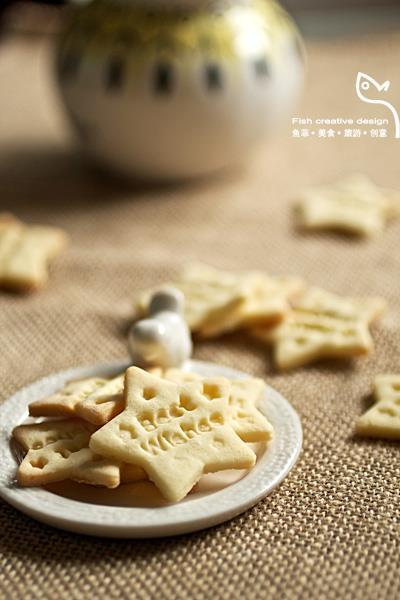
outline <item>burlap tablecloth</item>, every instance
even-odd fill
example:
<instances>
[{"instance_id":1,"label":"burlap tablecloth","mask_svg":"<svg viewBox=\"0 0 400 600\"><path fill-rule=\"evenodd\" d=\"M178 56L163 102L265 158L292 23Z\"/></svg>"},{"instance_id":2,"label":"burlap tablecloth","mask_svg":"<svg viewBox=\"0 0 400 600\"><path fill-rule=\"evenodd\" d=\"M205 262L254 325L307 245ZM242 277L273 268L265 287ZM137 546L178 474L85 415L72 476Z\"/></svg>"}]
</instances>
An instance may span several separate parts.
<instances>
[{"instance_id":1,"label":"burlap tablecloth","mask_svg":"<svg viewBox=\"0 0 400 600\"><path fill-rule=\"evenodd\" d=\"M0 594L1 598L115 597L162 598L394 598L400 595L399 575L399 446L394 443L353 440L354 419L363 411L374 374L400 371L399 314L399 224L393 224L382 236L366 243L331 235L300 235L293 230L289 212L290 200L301 185L334 179L348 172L363 170L382 184L399 187L398 144L394 139L293 139L286 129L257 156L247 170L208 182L176 188L129 187L88 169L71 147L58 109L48 71L48 43L10 39L0 45L0 205L28 221L60 225L70 232L72 244L53 270L48 289L29 298L0 294L0 395L3 400L23 385L57 370L125 356L126 309L136 290L169 278L178 265L194 259L229 268L259 268L274 273L303 275L311 282L342 294L381 294L389 303L389 313L375 329L376 349L372 356L350 364L324 364L282 375L274 371L268 351L237 336L195 346L195 355L263 377L287 397L300 414L304 430L304 449L297 465L278 490L243 515L219 527L186 536L149 541L110 541L70 534L41 525L0 501ZM383 81L390 77L394 93L400 89L398 67L400 36L310 43L306 94L298 114L305 116L387 116L384 108L362 105L354 93L354 79L359 69Z\"/></svg>"}]
</instances>

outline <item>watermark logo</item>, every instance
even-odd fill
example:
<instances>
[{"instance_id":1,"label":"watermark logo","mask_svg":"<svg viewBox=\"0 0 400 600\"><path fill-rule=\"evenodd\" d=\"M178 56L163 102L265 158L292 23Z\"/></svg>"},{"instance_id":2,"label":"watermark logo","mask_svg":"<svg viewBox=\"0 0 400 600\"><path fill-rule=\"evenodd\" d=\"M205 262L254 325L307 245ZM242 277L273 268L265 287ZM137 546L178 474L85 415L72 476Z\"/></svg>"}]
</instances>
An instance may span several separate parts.
<instances>
[{"instance_id":1,"label":"watermark logo","mask_svg":"<svg viewBox=\"0 0 400 600\"><path fill-rule=\"evenodd\" d=\"M387 92L390 86L390 81L388 80L380 84L369 75L362 72L358 72L355 86L357 95L361 101L372 104L378 104L387 107L391 112L394 120L395 128L395 137L400 139L400 120L398 112L393 105L383 98L382 93Z\"/></svg>"},{"instance_id":2,"label":"watermark logo","mask_svg":"<svg viewBox=\"0 0 400 600\"><path fill-rule=\"evenodd\" d=\"M389 80L379 83L369 75L358 71L355 81L356 96L363 102L378 106L384 106L387 114L382 117L375 116L371 117L362 116L332 115L327 116L319 115L313 117L307 116L293 116L291 120L292 126L292 138L325 138L329 139L342 138L354 139L367 138L389 138L392 121L394 125L394 137L400 140L400 115L394 106L384 97L392 84ZM354 82L351 87L354 91Z\"/></svg>"}]
</instances>

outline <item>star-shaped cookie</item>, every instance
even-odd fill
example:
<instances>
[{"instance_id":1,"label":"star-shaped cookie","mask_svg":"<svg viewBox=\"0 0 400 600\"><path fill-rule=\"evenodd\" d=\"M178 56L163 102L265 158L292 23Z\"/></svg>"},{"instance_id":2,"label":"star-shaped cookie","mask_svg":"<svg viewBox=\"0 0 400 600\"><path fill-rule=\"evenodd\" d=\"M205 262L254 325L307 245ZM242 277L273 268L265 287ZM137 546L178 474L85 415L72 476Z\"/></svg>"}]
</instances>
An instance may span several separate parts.
<instances>
[{"instance_id":1,"label":"star-shaped cookie","mask_svg":"<svg viewBox=\"0 0 400 600\"><path fill-rule=\"evenodd\" d=\"M246 328L257 325L268 326L281 322L289 310L289 301L303 290L304 284L300 278L294 277L272 277L260 272L255 271L247 273L235 275L245 291L245 300L224 319L219 316L204 323L198 334L205 338L215 337L221 333Z\"/></svg>"},{"instance_id":2,"label":"star-shaped cookie","mask_svg":"<svg viewBox=\"0 0 400 600\"><path fill-rule=\"evenodd\" d=\"M335 295L318 288L310 288L293 303L293 308L282 324L275 328L269 329L256 329L252 332L259 339L273 345L276 365L281 369L295 368L323 358L333 358L352 357L370 352L374 346L368 325L383 312L385 307L385 302L379 298L348 298Z\"/></svg>"},{"instance_id":3,"label":"star-shaped cookie","mask_svg":"<svg viewBox=\"0 0 400 600\"><path fill-rule=\"evenodd\" d=\"M89 447L89 441L95 427L80 419L70 419L44 422L37 424L21 425L16 427L13 432L13 437L27 453L19 466L17 474L19 483L24 486L37 486L70 479L89 484L105 486L111 488L117 487L121 481L130 482L145 479L145 472L135 465L124 465L119 462L107 459L94 453Z\"/></svg>"},{"instance_id":4,"label":"star-shaped cookie","mask_svg":"<svg viewBox=\"0 0 400 600\"><path fill-rule=\"evenodd\" d=\"M241 440L228 423L228 404L229 382L223 379L213 379L179 385L157 377L135 366L126 370L125 387L126 406L123 412L92 435L90 445L91 450L112 459L134 464L142 467L168 501L176 502L184 498L204 473L227 469L245 469L253 466L256 459L254 452Z\"/></svg>"},{"instance_id":5,"label":"star-shaped cookie","mask_svg":"<svg viewBox=\"0 0 400 600\"><path fill-rule=\"evenodd\" d=\"M44 398L34 401L29 404L29 413L31 416L38 417L46 416L51 417L67 417L75 415L75 407L80 401L94 393L96 389L101 388L107 383L107 379L96 377L91 377L84 379L67 382L62 389Z\"/></svg>"},{"instance_id":6,"label":"star-shaped cookie","mask_svg":"<svg viewBox=\"0 0 400 600\"><path fill-rule=\"evenodd\" d=\"M263 414L257 409L257 405L264 392L265 386L264 382L260 379L254 378L231 380L228 401L230 424L233 429L244 442L256 442L267 441L272 437L273 431L272 426ZM204 381L203 377L195 373L176 369L168 369L163 375L166 379L179 383L183 383L193 381Z\"/></svg>"},{"instance_id":7,"label":"star-shaped cookie","mask_svg":"<svg viewBox=\"0 0 400 600\"><path fill-rule=\"evenodd\" d=\"M382 231L389 219L399 214L399 193L396 198L393 192L377 187L370 179L363 175L354 175L329 186L316 187L304 191L295 206L295 212L299 226L308 229L333 229L360 236L372 236Z\"/></svg>"},{"instance_id":8,"label":"star-shaped cookie","mask_svg":"<svg viewBox=\"0 0 400 600\"><path fill-rule=\"evenodd\" d=\"M365 413L359 418L356 424L356 431L359 435L387 439L400 439L400 375L381 375L375 378L374 385L374 390L375 404Z\"/></svg>"},{"instance_id":9,"label":"star-shaped cookie","mask_svg":"<svg viewBox=\"0 0 400 600\"><path fill-rule=\"evenodd\" d=\"M124 407L123 391L124 387L124 374L111 379L107 379L99 377L93 377L81 380L69 382L60 390L49 396L29 403L29 412L31 416L39 417L44 416L54 417L73 416L78 416L95 425L102 425L121 412Z\"/></svg>"}]
</instances>

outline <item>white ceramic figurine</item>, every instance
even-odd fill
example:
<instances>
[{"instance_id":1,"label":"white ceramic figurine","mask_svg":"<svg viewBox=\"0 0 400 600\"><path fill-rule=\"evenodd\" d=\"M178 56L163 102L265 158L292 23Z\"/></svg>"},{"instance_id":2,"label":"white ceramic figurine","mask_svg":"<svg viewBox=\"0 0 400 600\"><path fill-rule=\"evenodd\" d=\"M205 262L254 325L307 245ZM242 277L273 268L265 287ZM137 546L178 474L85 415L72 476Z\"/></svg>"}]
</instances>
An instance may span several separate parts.
<instances>
[{"instance_id":1,"label":"white ceramic figurine","mask_svg":"<svg viewBox=\"0 0 400 600\"><path fill-rule=\"evenodd\" d=\"M297 29L290 17L275 0L93 0L76 7L59 44L57 75L65 108L80 137L83 150L97 162L130 176L164 179L186 178L210 173L235 164L250 156L250 151L271 132L282 119L290 116L297 98L303 76L302 45Z\"/></svg>"},{"instance_id":2,"label":"white ceramic figurine","mask_svg":"<svg viewBox=\"0 0 400 600\"><path fill-rule=\"evenodd\" d=\"M139 321L133 325L129 333L128 343L133 364L143 368L156 367L166 368L175 367L180 367L190 358L192 351L192 343L189 330L183 316L184 300L183 294L175 288L166 288L157 292L152 296L149 306L149 317Z\"/></svg>"}]
</instances>

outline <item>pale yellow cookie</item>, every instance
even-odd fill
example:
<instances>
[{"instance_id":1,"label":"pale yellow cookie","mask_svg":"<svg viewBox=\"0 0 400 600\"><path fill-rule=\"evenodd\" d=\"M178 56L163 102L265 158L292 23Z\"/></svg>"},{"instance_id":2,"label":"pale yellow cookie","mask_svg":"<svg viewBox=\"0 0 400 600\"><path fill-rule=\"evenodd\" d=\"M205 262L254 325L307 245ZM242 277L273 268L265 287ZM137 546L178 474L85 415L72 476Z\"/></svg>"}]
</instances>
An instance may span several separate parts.
<instances>
[{"instance_id":1,"label":"pale yellow cookie","mask_svg":"<svg viewBox=\"0 0 400 600\"><path fill-rule=\"evenodd\" d=\"M315 315L336 318L346 321L362 320L369 324L379 318L386 311L386 301L380 297L353 297L341 296L316 287L310 287L294 300L292 304L294 309L299 312Z\"/></svg>"},{"instance_id":2,"label":"pale yellow cookie","mask_svg":"<svg viewBox=\"0 0 400 600\"><path fill-rule=\"evenodd\" d=\"M48 397L29 403L29 412L31 416L39 417L44 416L58 417L67 416L78 416L95 425L103 425L122 411L125 405L124 398L124 373L112 379L107 379L99 377L93 377L67 383L63 389ZM148 371L160 376L163 371L159 368L155 368Z\"/></svg>"},{"instance_id":3,"label":"pale yellow cookie","mask_svg":"<svg viewBox=\"0 0 400 600\"><path fill-rule=\"evenodd\" d=\"M68 382L61 390L45 398L34 401L29 404L29 415L37 417L45 416L54 417L72 416L76 414L76 405L84 398L94 393L96 389L104 387L108 380L103 378L95 377L92 377L80 380Z\"/></svg>"},{"instance_id":4,"label":"pale yellow cookie","mask_svg":"<svg viewBox=\"0 0 400 600\"><path fill-rule=\"evenodd\" d=\"M18 470L18 478L20 485L31 486L41 485L70 478L83 483L115 487L120 483L129 483L146 479L146 473L139 467L132 464L116 463L93 454L88 445L90 436L94 430L93 426L79 419L70 419L44 422L37 424L22 425L15 428L12 435L27 453Z\"/></svg>"},{"instance_id":5,"label":"pale yellow cookie","mask_svg":"<svg viewBox=\"0 0 400 600\"><path fill-rule=\"evenodd\" d=\"M140 467L136 465L127 463L120 463L120 483L123 484L128 483L132 483L143 480L147 479L147 475L145 471Z\"/></svg>"},{"instance_id":6,"label":"pale yellow cookie","mask_svg":"<svg viewBox=\"0 0 400 600\"><path fill-rule=\"evenodd\" d=\"M303 287L303 282L298 278L271 277L261 272L235 273L219 270L200 264L193 264L187 266L180 277L174 282L170 284L182 291L185 297L185 317L191 329L202 337L214 337L227 332L257 324L270 325L281 321L289 309L288 300L299 292ZM139 315L145 314L151 292L146 292L138 299Z\"/></svg>"},{"instance_id":7,"label":"pale yellow cookie","mask_svg":"<svg viewBox=\"0 0 400 600\"><path fill-rule=\"evenodd\" d=\"M219 323L218 334L230 329L230 321L240 306L244 303L246 296L246 291L241 280L231 274L219 272L205 265L194 264L188 266L177 280L168 285L181 289L185 299L185 318L190 328L194 332L200 331L209 323ZM137 308L141 315L146 314L149 298L155 290L150 290L139 297Z\"/></svg>"},{"instance_id":8,"label":"pale yellow cookie","mask_svg":"<svg viewBox=\"0 0 400 600\"><path fill-rule=\"evenodd\" d=\"M385 302L379 298L370 298L362 299L341 297L317 288L310 288L293 303L293 309L282 324L275 328L265 329L254 329L253 334L261 340L274 346L274 356L276 364L280 369L286 369L295 368L323 358L341 358L352 357L368 353L373 349L373 343L368 325L381 314L385 307Z\"/></svg>"},{"instance_id":9,"label":"pale yellow cookie","mask_svg":"<svg viewBox=\"0 0 400 600\"><path fill-rule=\"evenodd\" d=\"M37 486L67 479L72 479L81 482L113 488L120 484L120 464L95 454L88 446L93 429L88 423L79 419L69 419L61 421L52 421L29 425L22 425L15 428L13 432L13 436L27 452L18 469L17 475L20 485L27 486Z\"/></svg>"},{"instance_id":10,"label":"pale yellow cookie","mask_svg":"<svg viewBox=\"0 0 400 600\"><path fill-rule=\"evenodd\" d=\"M242 276L244 281L247 281L248 295L239 315L237 327L245 328L254 325L259 325L268 326L280 322L285 316L290 309L288 302L304 290L304 283L302 279L295 277L272 277L260 272L251 272Z\"/></svg>"},{"instance_id":11,"label":"pale yellow cookie","mask_svg":"<svg viewBox=\"0 0 400 600\"><path fill-rule=\"evenodd\" d=\"M61 229L43 226L28 226L23 224L9 215L0 215L0 287L14 291L28 291L40 288L45 284L48 278L48 263L63 250L67 243L67 236Z\"/></svg>"},{"instance_id":12,"label":"pale yellow cookie","mask_svg":"<svg viewBox=\"0 0 400 600\"><path fill-rule=\"evenodd\" d=\"M237 276L246 291L245 301L238 306L236 310L229 313L229 317L223 321L224 332L251 327L256 325L269 326L276 324L282 321L290 309L289 300L302 291L304 286L303 281L299 278L271 277L263 273L255 272L250 272ZM214 337L221 333L221 318L214 318L207 321L201 328L199 332L202 337Z\"/></svg>"},{"instance_id":13,"label":"pale yellow cookie","mask_svg":"<svg viewBox=\"0 0 400 600\"><path fill-rule=\"evenodd\" d=\"M386 220L391 220L400 216L400 191L376 185L366 174L356 173L345 178L341 183L341 187L345 189L349 188L360 195L380 198L383 200L378 200L378 203L382 202L385 212Z\"/></svg>"},{"instance_id":14,"label":"pale yellow cookie","mask_svg":"<svg viewBox=\"0 0 400 600\"><path fill-rule=\"evenodd\" d=\"M253 442L267 441L271 439L273 435L273 428L271 424L267 419L256 407L257 403L265 388L265 383L258 379L251 378L240 380L233 380L229 400L231 425L234 430L244 442Z\"/></svg>"},{"instance_id":15,"label":"pale yellow cookie","mask_svg":"<svg viewBox=\"0 0 400 600\"><path fill-rule=\"evenodd\" d=\"M257 409L257 405L264 392L265 385L262 380L254 378L231 380L228 402L229 410L229 422L232 428L244 442L257 442L269 440L272 436L273 430L272 426L263 414ZM192 372L184 371L177 369L168 369L164 374L165 378L180 384L195 381L200 381L204 382L205 378ZM203 384L203 391L207 396L207 387Z\"/></svg>"},{"instance_id":16,"label":"pale yellow cookie","mask_svg":"<svg viewBox=\"0 0 400 600\"><path fill-rule=\"evenodd\" d=\"M374 385L374 395L376 402L370 409L359 418L356 424L356 431L359 435L387 439L395 439L400 440L400 375L382 375L375 378Z\"/></svg>"},{"instance_id":17,"label":"pale yellow cookie","mask_svg":"<svg viewBox=\"0 0 400 600\"><path fill-rule=\"evenodd\" d=\"M174 368L169 368L162 372L159 376L175 383L180 384L195 382L201 382L204 378L199 374L195 372L191 371L186 371L182 369Z\"/></svg>"},{"instance_id":18,"label":"pale yellow cookie","mask_svg":"<svg viewBox=\"0 0 400 600\"><path fill-rule=\"evenodd\" d=\"M89 395L80 400L75 406L75 413L82 418L96 425L103 425L113 418L122 411L125 405L124 394L124 373L106 382L101 386L96 389Z\"/></svg>"},{"instance_id":19,"label":"pale yellow cookie","mask_svg":"<svg viewBox=\"0 0 400 600\"><path fill-rule=\"evenodd\" d=\"M388 202L389 207L388 212L388 219L394 219L400 217L400 191L398 190L383 188L382 190Z\"/></svg>"},{"instance_id":20,"label":"pale yellow cookie","mask_svg":"<svg viewBox=\"0 0 400 600\"><path fill-rule=\"evenodd\" d=\"M240 439L228 424L228 403L229 381L218 379L179 385L148 373L136 367L130 367L126 373L125 384L126 406L123 412L92 435L90 446L93 451L116 460L140 465L166 498L174 503L184 498L204 473L233 468L242 469L253 467L256 459L254 452Z\"/></svg>"},{"instance_id":21,"label":"pale yellow cookie","mask_svg":"<svg viewBox=\"0 0 400 600\"><path fill-rule=\"evenodd\" d=\"M317 187L304 191L295 208L298 224L307 229L333 229L361 236L371 236L375 235L383 230L388 219L395 215L394 202L386 191L379 188L364 175L355 175L332 185Z\"/></svg>"}]
</instances>

